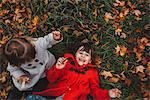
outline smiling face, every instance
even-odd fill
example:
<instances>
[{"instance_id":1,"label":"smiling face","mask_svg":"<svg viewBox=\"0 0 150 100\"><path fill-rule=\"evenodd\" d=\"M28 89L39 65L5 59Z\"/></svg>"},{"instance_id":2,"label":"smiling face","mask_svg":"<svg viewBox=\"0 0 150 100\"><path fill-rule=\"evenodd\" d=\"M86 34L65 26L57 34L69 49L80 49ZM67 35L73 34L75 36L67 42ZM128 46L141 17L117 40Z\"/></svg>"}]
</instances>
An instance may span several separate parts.
<instances>
[{"instance_id":1,"label":"smiling face","mask_svg":"<svg viewBox=\"0 0 150 100\"><path fill-rule=\"evenodd\" d=\"M91 63L92 62L91 57L91 50L88 51L90 52L85 51L85 50L84 46L81 46L77 51L75 57L76 55L76 59L78 63L78 65L82 66L84 63L85 65Z\"/></svg>"}]
</instances>

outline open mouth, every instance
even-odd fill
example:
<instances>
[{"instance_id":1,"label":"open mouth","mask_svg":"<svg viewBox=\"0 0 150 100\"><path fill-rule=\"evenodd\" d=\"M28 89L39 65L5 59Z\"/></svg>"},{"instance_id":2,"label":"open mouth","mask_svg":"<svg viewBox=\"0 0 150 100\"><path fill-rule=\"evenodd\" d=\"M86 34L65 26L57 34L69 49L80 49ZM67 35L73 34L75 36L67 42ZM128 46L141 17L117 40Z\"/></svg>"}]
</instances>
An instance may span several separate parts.
<instances>
[{"instance_id":1,"label":"open mouth","mask_svg":"<svg viewBox=\"0 0 150 100\"><path fill-rule=\"evenodd\" d=\"M80 59L79 57L79 61L84 63L86 61L84 59Z\"/></svg>"}]
</instances>

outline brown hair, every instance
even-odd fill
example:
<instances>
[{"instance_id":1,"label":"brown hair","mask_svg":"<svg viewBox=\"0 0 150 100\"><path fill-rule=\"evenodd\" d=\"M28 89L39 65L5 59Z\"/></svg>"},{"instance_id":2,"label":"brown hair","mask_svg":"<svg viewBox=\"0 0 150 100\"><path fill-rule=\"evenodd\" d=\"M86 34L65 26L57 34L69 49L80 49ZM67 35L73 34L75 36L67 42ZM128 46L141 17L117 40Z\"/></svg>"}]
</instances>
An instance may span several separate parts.
<instances>
[{"instance_id":1,"label":"brown hair","mask_svg":"<svg viewBox=\"0 0 150 100\"><path fill-rule=\"evenodd\" d=\"M5 47L5 50L4 51L9 63L10 63L10 65L16 66L20 66L22 64L26 62L28 62L35 58L35 56L36 52L34 47L26 38L22 37L23 38L14 38L8 41Z\"/></svg>"}]
</instances>

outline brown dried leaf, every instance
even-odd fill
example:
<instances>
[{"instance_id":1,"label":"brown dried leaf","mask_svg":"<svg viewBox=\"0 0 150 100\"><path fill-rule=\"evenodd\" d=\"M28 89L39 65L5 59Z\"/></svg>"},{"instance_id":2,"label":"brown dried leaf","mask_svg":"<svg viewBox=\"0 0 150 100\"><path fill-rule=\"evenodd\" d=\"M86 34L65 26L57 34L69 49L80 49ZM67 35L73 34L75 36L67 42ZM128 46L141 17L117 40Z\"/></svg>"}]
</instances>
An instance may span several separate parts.
<instances>
[{"instance_id":1,"label":"brown dried leaf","mask_svg":"<svg viewBox=\"0 0 150 100\"><path fill-rule=\"evenodd\" d=\"M104 69L101 73L102 77L103 75L105 79L109 77L113 77L112 73L109 71L105 71Z\"/></svg>"}]
</instances>

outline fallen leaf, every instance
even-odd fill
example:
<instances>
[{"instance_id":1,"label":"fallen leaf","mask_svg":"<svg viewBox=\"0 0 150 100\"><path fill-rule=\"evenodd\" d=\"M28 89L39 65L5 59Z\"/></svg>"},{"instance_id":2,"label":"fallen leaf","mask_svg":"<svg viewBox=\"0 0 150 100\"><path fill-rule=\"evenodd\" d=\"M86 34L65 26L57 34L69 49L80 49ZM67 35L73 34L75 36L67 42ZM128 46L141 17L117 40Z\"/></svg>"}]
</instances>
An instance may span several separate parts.
<instances>
[{"instance_id":1,"label":"fallen leaf","mask_svg":"<svg viewBox=\"0 0 150 100\"><path fill-rule=\"evenodd\" d=\"M63 26L63 31L68 32L68 31L70 27L66 25Z\"/></svg>"},{"instance_id":2,"label":"fallen leaf","mask_svg":"<svg viewBox=\"0 0 150 100\"><path fill-rule=\"evenodd\" d=\"M119 6L124 6L125 5L125 1L122 1L116 0L115 3L112 4L116 7Z\"/></svg>"},{"instance_id":3,"label":"fallen leaf","mask_svg":"<svg viewBox=\"0 0 150 100\"><path fill-rule=\"evenodd\" d=\"M113 76L110 71L105 71L104 69L101 73L102 77L103 75L105 79L109 77L113 77Z\"/></svg>"},{"instance_id":4,"label":"fallen leaf","mask_svg":"<svg viewBox=\"0 0 150 100\"><path fill-rule=\"evenodd\" d=\"M38 22L38 16L34 16L34 19L32 20L33 26L36 26Z\"/></svg>"},{"instance_id":5,"label":"fallen leaf","mask_svg":"<svg viewBox=\"0 0 150 100\"><path fill-rule=\"evenodd\" d=\"M97 13L97 8L95 8L93 12L94 18L96 18L98 14Z\"/></svg>"},{"instance_id":6,"label":"fallen leaf","mask_svg":"<svg viewBox=\"0 0 150 100\"><path fill-rule=\"evenodd\" d=\"M140 65L134 68L136 68L136 73L140 72L143 73L144 73L144 69L146 68L142 65Z\"/></svg>"},{"instance_id":7,"label":"fallen leaf","mask_svg":"<svg viewBox=\"0 0 150 100\"><path fill-rule=\"evenodd\" d=\"M124 56L127 52L127 48L124 46L120 46L118 44L116 48L115 46L116 52L117 54L121 56Z\"/></svg>"},{"instance_id":8,"label":"fallen leaf","mask_svg":"<svg viewBox=\"0 0 150 100\"><path fill-rule=\"evenodd\" d=\"M1 27L0 29L0 33L1 35L4 31Z\"/></svg>"},{"instance_id":9,"label":"fallen leaf","mask_svg":"<svg viewBox=\"0 0 150 100\"><path fill-rule=\"evenodd\" d=\"M137 16L139 17L141 14L140 10L134 10L134 12L133 13Z\"/></svg>"},{"instance_id":10,"label":"fallen leaf","mask_svg":"<svg viewBox=\"0 0 150 100\"><path fill-rule=\"evenodd\" d=\"M124 46L123 45L120 49L120 55L123 56L126 54L127 50L128 49Z\"/></svg>"},{"instance_id":11,"label":"fallen leaf","mask_svg":"<svg viewBox=\"0 0 150 100\"><path fill-rule=\"evenodd\" d=\"M128 86L130 86L132 82L132 80L126 78L125 80L125 84Z\"/></svg>"},{"instance_id":12,"label":"fallen leaf","mask_svg":"<svg viewBox=\"0 0 150 100\"><path fill-rule=\"evenodd\" d=\"M78 37L82 35L84 33L77 31L79 30L74 30L73 33L76 37Z\"/></svg>"},{"instance_id":13,"label":"fallen leaf","mask_svg":"<svg viewBox=\"0 0 150 100\"><path fill-rule=\"evenodd\" d=\"M122 31L122 29L121 28L117 28L115 31L115 34L120 36Z\"/></svg>"},{"instance_id":14,"label":"fallen leaf","mask_svg":"<svg viewBox=\"0 0 150 100\"><path fill-rule=\"evenodd\" d=\"M120 47L117 43L117 47L115 47L117 55L120 51Z\"/></svg>"},{"instance_id":15,"label":"fallen leaf","mask_svg":"<svg viewBox=\"0 0 150 100\"><path fill-rule=\"evenodd\" d=\"M92 34L91 40L95 42L95 45L99 44L99 41L98 36L99 35L95 34L93 36Z\"/></svg>"},{"instance_id":16,"label":"fallen leaf","mask_svg":"<svg viewBox=\"0 0 150 100\"><path fill-rule=\"evenodd\" d=\"M101 56L96 56L95 62L97 63L95 63L99 68L102 62L102 58L99 57Z\"/></svg>"},{"instance_id":17,"label":"fallen leaf","mask_svg":"<svg viewBox=\"0 0 150 100\"><path fill-rule=\"evenodd\" d=\"M104 20L107 22L111 19L113 19L112 15L111 14L111 13L106 12L104 16Z\"/></svg>"},{"instance_id":18,"label":"fallen leaf","mask_svg":"<svg viewBox=\"0 0 150 100\"><path fill-rule=\"evenodd\" d=\"M119 78L113 77L106 80L109 82L116 83L119 81Z\"/></svg>"},{"instance_id":19,"label":"fallen leaf","mask_svg":"<svg viewBox=\"0 0 150 100\"><path fill-rule=\"evenodd\" d=\"M126 39L125 38L127 37L125 33L121 33L120 38Z\"/></svg>"}]
</instances>

